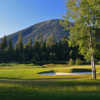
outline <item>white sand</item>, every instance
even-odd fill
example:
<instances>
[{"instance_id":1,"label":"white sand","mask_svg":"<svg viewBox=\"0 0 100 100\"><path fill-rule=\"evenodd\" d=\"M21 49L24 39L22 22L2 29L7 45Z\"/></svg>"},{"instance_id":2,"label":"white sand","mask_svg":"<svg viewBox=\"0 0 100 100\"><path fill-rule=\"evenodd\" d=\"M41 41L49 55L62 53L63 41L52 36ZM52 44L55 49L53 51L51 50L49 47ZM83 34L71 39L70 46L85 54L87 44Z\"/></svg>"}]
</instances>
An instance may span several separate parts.
<instances>
[{"instance_id":1,"label":"white sand","mask_svg":"<svg viewBox=\"0 0 100 100\"><path fill-rule=\"evenodd\" d=\"M71 73L61 73L63 72L59 73L55 73L51 72L52 73L42 73L39 75L80 75L91 74L93 72L83 72Z\"/></svg>"}]
</instances>

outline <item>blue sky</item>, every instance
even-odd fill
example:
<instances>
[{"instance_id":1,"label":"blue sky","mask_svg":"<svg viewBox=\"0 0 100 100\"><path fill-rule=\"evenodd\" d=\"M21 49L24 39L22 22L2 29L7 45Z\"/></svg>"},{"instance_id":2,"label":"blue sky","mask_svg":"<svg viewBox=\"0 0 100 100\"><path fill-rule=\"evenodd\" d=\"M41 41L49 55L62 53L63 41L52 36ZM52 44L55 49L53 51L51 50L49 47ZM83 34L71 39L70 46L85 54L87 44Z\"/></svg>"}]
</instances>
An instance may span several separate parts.
<instances>
[{"instance_id":1,"label":"blue sky","mask_svg":"<svg viewBox=\"0 0 100 100\"><path fill-rule=\"evenodd\" d=\"M0 37L5 36L3 35L7 35L20 30L30 26L34 24L45 20L52 19L62 18L62 17L65 13L66 12L66 8L65 6L66 0L0 0Z\"/></svg>"}]
</instances>

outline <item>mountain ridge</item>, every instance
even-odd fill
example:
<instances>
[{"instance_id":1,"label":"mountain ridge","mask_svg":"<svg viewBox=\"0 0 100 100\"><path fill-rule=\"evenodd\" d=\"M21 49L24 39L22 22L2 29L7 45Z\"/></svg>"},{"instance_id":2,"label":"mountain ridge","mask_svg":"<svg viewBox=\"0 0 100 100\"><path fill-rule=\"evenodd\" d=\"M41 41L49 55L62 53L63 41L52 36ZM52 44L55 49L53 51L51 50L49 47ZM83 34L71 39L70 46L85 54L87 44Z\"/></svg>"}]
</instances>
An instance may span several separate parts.
<instances>
[{"instance_id":1,"label":"mountain ridge","mask_svg":"<svg viewBox=\"0 0 100 100\"><path fill-rule=\"evenodd\" d=\"M14 44L15 45L18 39L18 34L21 34L23 38L23 42L25 45L28 41L28 40L32 38L33 42L35 38L36 37L40 37L38 36L42 35L44 40L45 40L49 37L48 36L52 35L55 36L56 40L58 41L65 36L68 36L69 32L64 30L64 26L63 28L62 25L61 26L60 21L63 21L60 19L51 19L53 20L49 20L38 23L30 26L26 28L11 34L7 36L8 40L10 37L10 40L11 38Z\"/></svg>"}]
</instances>

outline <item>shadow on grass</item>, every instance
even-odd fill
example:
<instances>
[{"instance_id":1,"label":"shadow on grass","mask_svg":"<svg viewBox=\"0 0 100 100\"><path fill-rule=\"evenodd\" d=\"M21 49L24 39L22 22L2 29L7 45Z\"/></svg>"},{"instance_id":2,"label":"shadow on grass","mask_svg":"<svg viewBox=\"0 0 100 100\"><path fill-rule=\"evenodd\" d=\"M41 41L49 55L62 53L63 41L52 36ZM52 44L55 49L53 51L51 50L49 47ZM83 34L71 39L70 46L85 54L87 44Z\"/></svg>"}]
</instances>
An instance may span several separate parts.
<instances>
[{"instance_id":1,"label":"shadow on grass","mask_svg":"<svg viewBox=\"0 0 100 100\"><path fill-rule=\"evenodd\" d=\"M1 62L0 67L3 66L1 67L9 66L13 66L13 64L6 63L2 63Z\"/></svg>"},{"instance_id":2,"label":"shadow on grass","mask_svg":"<svg viewBox=\"0 0 100 100\"><path fill-rule=\"evenodd\" d=\"M28 80L24 79L12 78L6 78L6 76L4 80L4 78L0 78L0 83L8 83L12 84L10 83L14 84L12 83L21 84L26 84L24 85L30 84L36 86L49 86L47 85L52 86L88 86L86 87L91 86L99 86L100 88L100 80L96 80L82 79L73 79L59 78L60 79L55 78L51 79L53 78L39 79L40 78L34 79L26 79Z\"/></svg>"},{"instance_id":3,"label":"shadow on grass","mask_svg":"<svg viewBox=\"0 0 100 100\"><path fill-rule=\"evenodd\" d=\"M78 68L73 68L72 70L73 74L75 72L92 72L92 70L90 69Z\"/></svg>"}]
</instances>

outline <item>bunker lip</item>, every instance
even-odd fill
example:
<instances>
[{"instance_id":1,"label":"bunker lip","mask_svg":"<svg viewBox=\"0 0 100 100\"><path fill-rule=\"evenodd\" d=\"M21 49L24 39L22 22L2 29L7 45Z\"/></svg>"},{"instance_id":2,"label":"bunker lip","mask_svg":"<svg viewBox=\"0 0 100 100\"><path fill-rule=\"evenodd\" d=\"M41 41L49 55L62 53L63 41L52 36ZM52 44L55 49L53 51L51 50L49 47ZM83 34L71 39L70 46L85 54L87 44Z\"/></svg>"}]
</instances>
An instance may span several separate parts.
<instances>
[{"instance_id":1,"label":"bunker lip","mask_svg":"<svg viewBox=\"0 0 100 100\"><path fill-rule=\"evenodd\" d=\"M77 72L69 73L57 72L42 72L37 74L44 75L81 75L92 74L92 72Z\"/></svg>"}]
</instances>

